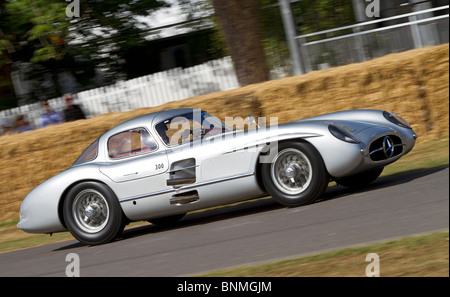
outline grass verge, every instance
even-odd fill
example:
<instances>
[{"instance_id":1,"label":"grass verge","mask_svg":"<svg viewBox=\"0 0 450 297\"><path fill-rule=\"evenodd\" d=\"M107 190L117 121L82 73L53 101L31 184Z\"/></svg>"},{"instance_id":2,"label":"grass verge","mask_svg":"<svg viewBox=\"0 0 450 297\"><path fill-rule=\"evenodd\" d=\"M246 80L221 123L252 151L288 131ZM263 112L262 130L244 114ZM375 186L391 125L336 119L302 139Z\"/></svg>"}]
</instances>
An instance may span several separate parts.
<instances>
[{"instance_id":1,"label":"grass verge","mask_svg":"<svg viewBox=\"0 0 450 297\"><path fill-rule=\"evenodd\" d=\"M325 253L299 258L252 266L248 266L198 275L204 277L330 277L366 277L366 268L374 260L366 262L366 256L370 253L376 253L379 257L379 268L380 276L385 277L449 277L449 231L411 237L360 247L353 247Z\"/></svg>"}]
</instances>

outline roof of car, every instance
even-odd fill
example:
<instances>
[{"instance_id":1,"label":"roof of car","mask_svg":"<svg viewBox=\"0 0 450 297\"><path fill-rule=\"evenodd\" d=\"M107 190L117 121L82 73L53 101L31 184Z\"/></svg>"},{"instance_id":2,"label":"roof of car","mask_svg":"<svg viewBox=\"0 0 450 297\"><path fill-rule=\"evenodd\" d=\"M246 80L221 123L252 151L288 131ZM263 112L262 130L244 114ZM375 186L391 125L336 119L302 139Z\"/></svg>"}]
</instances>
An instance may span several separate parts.
<instances>
[{"instance_id":1,"label":"roof of car","mask_svg":"<svg viewBox=\"0 0 450 297\"><path fill-rule=\"evenodd\" d=\"M136 128L136 127L153 125L161 122L167 119L189 113L191 113L196 109L190 108L179 108L177 109L172 109L160 111L152 113L137 117L122 123L109 130L106 134L112 135L128 129Z\"/></svg>"},{"instance_id":2,"label":"roof of car","mask_svg":"<svg viewBox=\"0 0 450 297\"><path fill-rule=\"evenodd\" d=\"M178 116L180 116L188 113L192 113L196 110L192 108L179 108L177 109L173 109L165 110L155 113L153 120L153 124L156 124L168 119Z\"/></svg>"}]
</instances>

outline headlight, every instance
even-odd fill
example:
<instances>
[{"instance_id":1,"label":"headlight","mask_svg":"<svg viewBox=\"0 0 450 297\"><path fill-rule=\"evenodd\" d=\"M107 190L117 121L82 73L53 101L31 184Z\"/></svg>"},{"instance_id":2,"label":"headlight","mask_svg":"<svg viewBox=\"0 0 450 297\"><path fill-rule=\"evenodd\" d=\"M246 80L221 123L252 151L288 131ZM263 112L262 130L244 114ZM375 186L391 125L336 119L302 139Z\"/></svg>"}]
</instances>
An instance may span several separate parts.
<instances>
[{"instance_id":1,"label":"headlight","mask_svg":"<svg viewBox=\"0 0 450 297\"><path fill-rule=\"evenodd\" d=\"M331 134L337 138L341 140L349 143L353 143L357 144L361 142L358 140L347 131L344 129L334 125L329 125L328 127Z\"/></svg>"},{"instance_id":2,"label":"headlight","mask_svg":"<svg viewBox=\"0 0 450 297\"><path fill-rule=\"evenodd\" d=\"M408 122L400 116L390 112L384 111L383 114L386 119L392 123L398 126L409 129L412 129Z\"/></svg>"}]
</instances>

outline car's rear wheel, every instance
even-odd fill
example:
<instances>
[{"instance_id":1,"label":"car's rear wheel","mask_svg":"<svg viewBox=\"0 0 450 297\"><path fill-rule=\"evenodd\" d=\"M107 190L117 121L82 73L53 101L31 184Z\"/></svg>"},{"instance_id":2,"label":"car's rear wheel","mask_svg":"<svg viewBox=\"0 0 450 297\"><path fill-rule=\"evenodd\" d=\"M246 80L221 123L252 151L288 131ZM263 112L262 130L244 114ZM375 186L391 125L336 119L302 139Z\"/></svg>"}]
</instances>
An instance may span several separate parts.
<instances>
[{"instance_id":1,"label":"car's rear wheel","mask_svg":"<svg viewBox=\"0 0 450 297\"><path fill-rule=\"evenodd\" d=\"M85 182L76 185L69 191L63 205L63 209L64 219L67 227L73 236L79 241L88 245L96 245L106 243L111 241L115 238L123 231L125 224L124 216L117 198L111 189L104 184L93 182Z\"/></svg>"},{"instance_id":2,"label":"car's rear wheel","mask_svg":"<svg viewBox=\"0 0 450 297\"><path fill-rule=\"evenodd\" d=\"M262 179L265 187L269 194L278 202L286 206L301 206L312 202L322 194L328 185L329 178L321 157L317 151L311 144L302 142L287 142L279 144L278 148L278 152L270 162L262 164Z\"/></svg>"}]
</instances>

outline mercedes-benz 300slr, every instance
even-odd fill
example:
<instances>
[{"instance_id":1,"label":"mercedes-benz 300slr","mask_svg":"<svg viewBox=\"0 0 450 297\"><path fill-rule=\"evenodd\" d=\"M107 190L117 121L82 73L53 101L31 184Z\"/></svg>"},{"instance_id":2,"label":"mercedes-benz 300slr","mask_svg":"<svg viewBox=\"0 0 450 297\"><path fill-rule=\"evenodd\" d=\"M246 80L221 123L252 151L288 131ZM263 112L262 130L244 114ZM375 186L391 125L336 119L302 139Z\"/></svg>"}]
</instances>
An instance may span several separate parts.
<instances>
[{"instance_id":1,"label":"mercedes-benz 300slr","mask_svg":"<svg viewBox=\"0 0 450 297\"><path fill-rule=\"evenodd\" d=\"M195 109L175 109L157 112L139 117L121 124L102 135L86 149L70 168L44 182L27 195L21 206L19 228L30 233L55 233L69 230L74 237L85 244L94 245L108 242L120 235L126 224L132 221L148 221L158 225L173 223L191 211L269 195L278 202L289 207L305 205L314 201L324 192L330 180L349 187L361 187L376 180L385 166L398 160L413 148L417 136L406 120L390 112L375 110L355 110L332 113L279 125L240 130L232 129L204 111Z\"/></svg>"}]
</instances>

